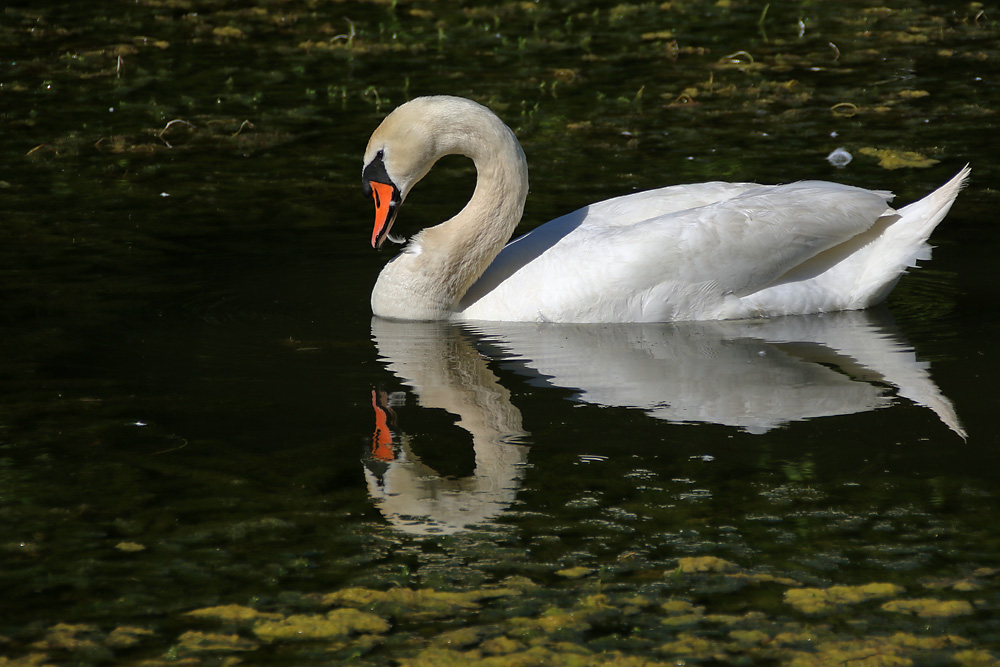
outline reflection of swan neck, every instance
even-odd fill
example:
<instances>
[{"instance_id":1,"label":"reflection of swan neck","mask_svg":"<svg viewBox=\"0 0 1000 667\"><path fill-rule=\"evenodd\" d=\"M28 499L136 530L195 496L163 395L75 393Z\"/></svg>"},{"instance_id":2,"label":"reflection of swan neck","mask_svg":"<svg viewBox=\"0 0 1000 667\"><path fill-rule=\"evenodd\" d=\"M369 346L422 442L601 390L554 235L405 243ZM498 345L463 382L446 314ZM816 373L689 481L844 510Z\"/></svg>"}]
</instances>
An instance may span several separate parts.
<instances>
[{"instance_id":1,"label":"reflection of swan neck","mask_svg":"<svg viewBox=\"0 0 1000 667\"><path fill-rule=\"evenodd\" d=\"M513 443L522 437L521 414L511 402L510 395L457 326L438 322L392 322L375 318L371 326L380 356L387 362L388 368L412 387L422 407L443 409L459 417L456 424L470 433L475 456L475 469L472 475L458 479L443 477L420 460L407 436L395 436L395 457L379 475L366 470L370 493L387 519L399 528L412 533L455 532L497 517L515 498L527 456L527 448Z\"/></svg>"},{"instance_id":2,"label":"reflection of swan neck","mask_svg":"<svg viewBox=\"0 0 1000 667\"><path fill-rule=\"evenodd\" d=\"M503 455L484 459L477 455L476 468L473 475L461 478L443 477L424 463L412 450L410 440L404 437L399 441L397 458L380 471L366 468L365 472L369 493L386 519L397 528L412 534L449 534L459 532L495 519L516 499L527 455L527 447L513 445L503 446Z\"/></svg>"},{"instance_id":3,"label":"reflection of swan neck","mask_svg":"<svg viewBox=\"0 0 1000 667\"><path fill-rule=\"evenodd\" d=\"M422 406L443 409L459 417L458 425L472 434L477 453L490 447L511 442L523 434L520 411L512 404L509 390L501 385L482 357L470 343L465 332L458 326L441 322L400 322L374 318L372 324L373 335L380 355L387 363L388 368L413 388Z\"/></svg>"}]
</instances>

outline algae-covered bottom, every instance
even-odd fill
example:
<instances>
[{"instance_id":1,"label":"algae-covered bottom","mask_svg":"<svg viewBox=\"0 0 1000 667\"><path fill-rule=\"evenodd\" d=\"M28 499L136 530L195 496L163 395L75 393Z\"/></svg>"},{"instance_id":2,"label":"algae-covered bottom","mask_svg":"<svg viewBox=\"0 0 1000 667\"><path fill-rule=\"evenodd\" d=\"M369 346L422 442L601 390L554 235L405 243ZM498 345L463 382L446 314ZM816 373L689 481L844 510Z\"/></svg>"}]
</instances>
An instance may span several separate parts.
<instances>
[{"instance_id":1,"label":"algae-covered bottom","mask_svg":"<svg viewBox=\"0 0 1000 667\"><path fill-rule=\"evenodd\" d=\"M228 448L222 443L180 441L150 425L147 439L78 444L102 454L57 477L76 488L23 488L27 476L7 474L8 491L25 502L5 507L5 531L25 541L5 544L4 653L9 664L121 664L600 665L715 664L995 664L1000 578L993 480L947 469L931 444L920 451L940 473L930 478L904 454L867 456L870 445L845 443L837 456L815 449L808 427L758 446L759 435L731 433L728 444L708 444L681 425L672 444L648 437L662 428L625 415L616 422L623 431L580 448L581 435L532 434L547 446L533 446L515 502L492 520L459 530L428 527L425 517L382 517L369 498L361 460L370 444L357 440L346 453L329 440L269 451ZM467 479L471 464L413 442L429 438L415 425L410 444L440 469L450 468L455 486ZM38 461L33 482L44 482L52 463ZM430 441L448 442L447 432Z\"/></svg>"}]
</instances>

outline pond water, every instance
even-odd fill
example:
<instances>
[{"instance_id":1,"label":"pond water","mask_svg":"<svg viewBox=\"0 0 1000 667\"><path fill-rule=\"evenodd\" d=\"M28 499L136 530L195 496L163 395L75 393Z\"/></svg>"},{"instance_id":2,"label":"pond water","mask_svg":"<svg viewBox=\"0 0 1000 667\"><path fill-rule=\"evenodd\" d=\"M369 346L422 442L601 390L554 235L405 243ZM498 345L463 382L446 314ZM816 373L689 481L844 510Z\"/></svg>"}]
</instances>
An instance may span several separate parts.
<instances>
[{"instance_id":1,"label":"pond water","mask_svg":"<svg viewBox=\"0 0 1000 667\"><path fill-rule=\"evenodd\" d=\"M360 664L365 665L1000 664L1000 441L993 417L998 406L997 209L998 10L980 3L679 1L662 3L520 2L480 6L469 3L175 0L7 5L0 21L0 350L0 664ZM933 238L934 258L903 278L885 306L868 312L750 322L630 326L450 325L372 321L367 297L387 254L370 250L371 204L359 191L361 158L368 135L394 105L427 92L465 95L490 105L515 129L528 155L532 184L523 229L592 201L658 185L719 179L773 182L818 177L892 191L905 204L972 163L973 179ZM465 160L448 158L413 192L397 224L405 234L461 208L475 181ZM839 146L855 158L841 169L825 160Z\"/></svg>"}]
</instances>

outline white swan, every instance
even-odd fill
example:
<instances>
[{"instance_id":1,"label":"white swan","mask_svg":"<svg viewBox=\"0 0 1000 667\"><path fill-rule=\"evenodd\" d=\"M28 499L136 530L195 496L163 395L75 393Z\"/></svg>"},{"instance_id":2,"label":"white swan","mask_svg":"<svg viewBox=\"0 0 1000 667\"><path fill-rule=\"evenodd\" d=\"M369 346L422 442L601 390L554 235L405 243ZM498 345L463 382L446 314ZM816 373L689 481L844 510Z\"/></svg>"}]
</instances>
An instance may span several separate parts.
<instances>
[{"instance_id":1,"label":"white swan","mask_svg":"<svg viewBox=\"0 0 1000 667\"><path fill-rule=\"evenodd\" d=\"M507 244L520 219L528 190L526 159L512 131L486 107L462 98L437 96L413 99L391 112L371 136L364 158L363 188L374 197L376 211L372 245L378 249L389 235L399 207L413 187L442 155L459 154L472 158L479 175L470 202L452 219L419 232L380 273L370 300L375 315L396 319L588 322L640 322L731 319L861 309L883 300L907 267L928 256L927 237L947 213L970 171L968 165L937 191L897 211L887 206L892 194L821 181L807 181L778 186L715 182L675 186L627 195L597 203L551 221Z\"/></svg>"}]
</instances>

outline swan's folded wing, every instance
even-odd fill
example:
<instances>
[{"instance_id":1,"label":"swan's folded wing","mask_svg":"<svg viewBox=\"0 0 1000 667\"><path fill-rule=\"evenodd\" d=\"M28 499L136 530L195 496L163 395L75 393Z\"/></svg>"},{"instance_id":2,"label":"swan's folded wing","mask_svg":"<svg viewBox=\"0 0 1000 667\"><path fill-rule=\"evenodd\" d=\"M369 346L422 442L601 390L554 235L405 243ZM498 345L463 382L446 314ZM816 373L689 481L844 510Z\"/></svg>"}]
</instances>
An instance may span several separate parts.
<instances>
[{"instance_id":1,"label":"swan's folded wing","mask_svg":"<svg viewBox=\"0 0 1000 667\"><path fill-rule=\"evenodd\" d=\"M515 320L593 321L645 321L679 319L716 319L741 316L722 302L761 289L809 259L852 238L870 228L888 209L889 194L823 182L803 182L780 186L703 184L686 194L682 185L673 200L657 202L651 193L640 193L596 204L557 219L508 244L460 304L458 317Z\"/></svg>"},{"instance_id":2,"label":"swan's folded wing","mask_svg":"<svg viewBox=\"0 0 1000 667\"><path fill-rule=\"evenodd\" d=\"M587 219L597 225L607 228L631 227L636 224L668 215L729 200L761 188L759 184L749 183L705 182L670 186L628 194L592 204L584 209Z\"/></svg>"},{"instance_id":3,"label":"swan's folded wing","mask_svg":"<svg viewBox=\"0 0 1000 667\"><path fill-rule=\"evenodd\" d=\"M712 205L732 200L750 191L760 191L762 186L750 183L707 182L671 186L624 195L592 204L550 221L510 242L463 298L462 308L471 305L517 274L523 277L532 276L531 280L554 279L562 267L574 273L579 269L606 263L602 258L590 256L606 252L618 262L627 261L635 246L644 246L651 241L647 236L652 232L658 237L678 231L686 224L700 224L691 212L709 206L709 211L694 214L710 218ZM677 243L677 239L660 239L658 248L668 249ZM665 264L654 257L653 262L657 272Z\"/></svg>"},{"instance_id":4,"label":"swan's folded wing","mask_svg":"<svg viewBox=\"0 0 1000 667\"><path fill-rule=\"evenodd\" d=\"M727 200L650 220L635 226L634 230L644 237L642 256L636 255L630 264L636 267L655 259L649 255L660 251L672 267L659 266L660 270L693 284L712 283L725 294L743 295L758 290L820 253L847 241L866 231L882 216L892 212L887 203L892 195L826 182L801 182L780 186L761 186Z\"/></svg>"}]
</instances>

